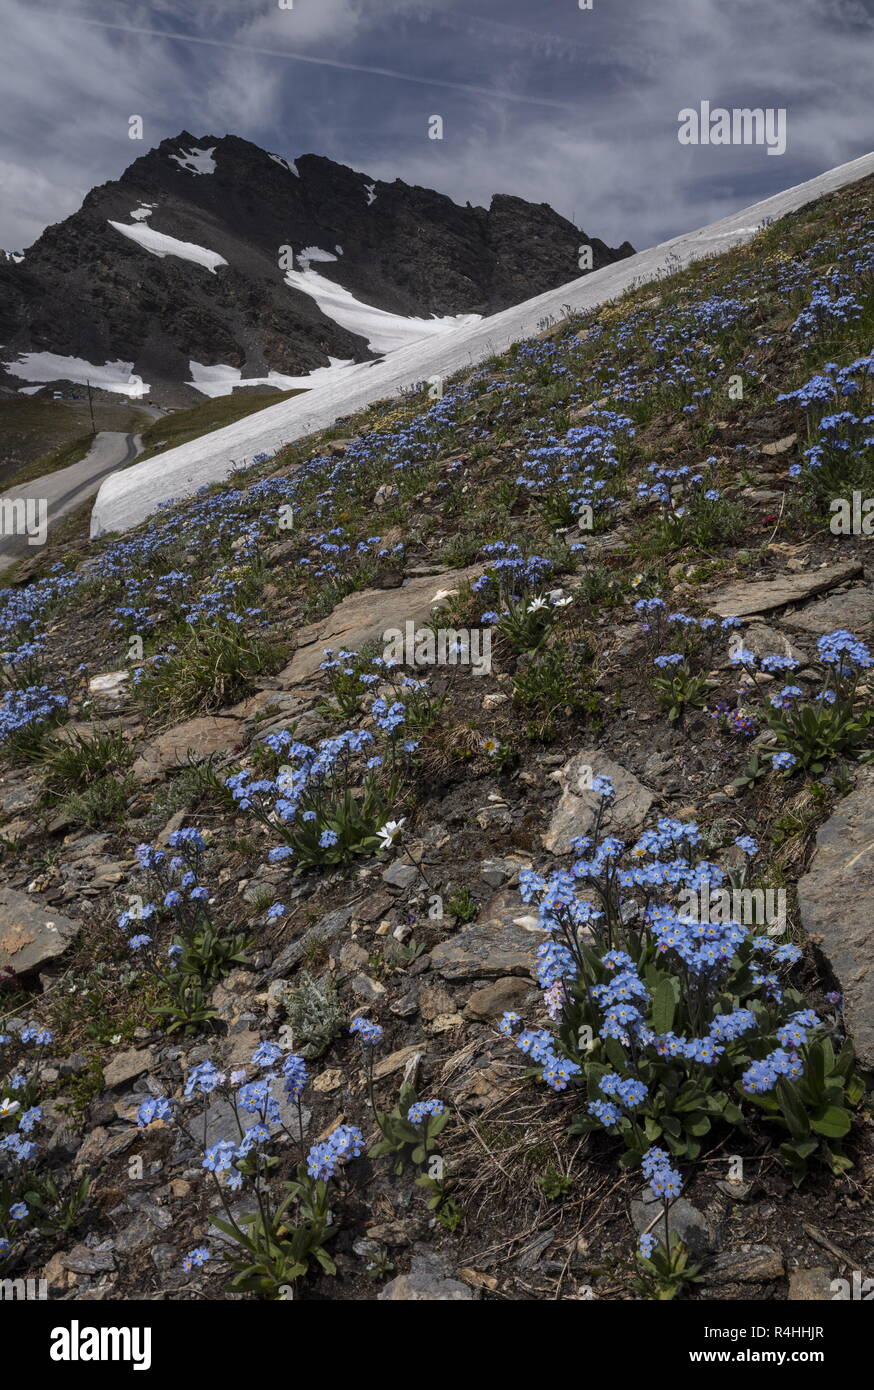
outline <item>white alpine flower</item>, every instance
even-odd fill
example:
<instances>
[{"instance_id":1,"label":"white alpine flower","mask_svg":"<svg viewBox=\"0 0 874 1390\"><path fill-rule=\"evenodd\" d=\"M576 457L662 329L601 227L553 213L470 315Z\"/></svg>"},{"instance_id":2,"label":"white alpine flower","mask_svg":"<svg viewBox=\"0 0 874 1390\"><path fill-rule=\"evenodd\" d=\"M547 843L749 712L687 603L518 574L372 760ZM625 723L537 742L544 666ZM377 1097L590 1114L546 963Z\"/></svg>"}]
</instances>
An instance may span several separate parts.
<instances>
[{"instance_id":1,"label":"white alpine flower","mask_svg":"<svg viewBox=\"0 0 874 1390\"><path fill-rule=\"evenodd\" d=\"M405 822L406 817L398 821L389 821L376 832L381 842L380 849L386 849L390 848Z\"/></svg>"}]
</instances>

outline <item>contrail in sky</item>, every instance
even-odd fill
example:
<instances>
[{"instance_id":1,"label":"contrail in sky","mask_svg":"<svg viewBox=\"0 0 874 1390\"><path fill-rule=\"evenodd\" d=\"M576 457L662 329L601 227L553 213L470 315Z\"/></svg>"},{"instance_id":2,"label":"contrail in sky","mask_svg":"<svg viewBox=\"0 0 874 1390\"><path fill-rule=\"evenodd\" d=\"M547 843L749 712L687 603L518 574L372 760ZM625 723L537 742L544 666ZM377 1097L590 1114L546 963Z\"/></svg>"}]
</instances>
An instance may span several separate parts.
<instances>
[{"instance_id":1,"label":"contrail in sky","mask_svg":"<svg viewBox=\"0 0 874 1390\"><path fill-rule=\"evenodd\" d=\"M402 81L454 90L511 102L553 108L581 114L580 109L568 103L522 95L517 93L420 75L382 67L346 62L335 59L303 54L231 41L205 37L158 29L118 24L65 14L62 19L72 23L82 24L107 30L215 47L353 72L386 77Z\"/></svg>"}]
</instances>

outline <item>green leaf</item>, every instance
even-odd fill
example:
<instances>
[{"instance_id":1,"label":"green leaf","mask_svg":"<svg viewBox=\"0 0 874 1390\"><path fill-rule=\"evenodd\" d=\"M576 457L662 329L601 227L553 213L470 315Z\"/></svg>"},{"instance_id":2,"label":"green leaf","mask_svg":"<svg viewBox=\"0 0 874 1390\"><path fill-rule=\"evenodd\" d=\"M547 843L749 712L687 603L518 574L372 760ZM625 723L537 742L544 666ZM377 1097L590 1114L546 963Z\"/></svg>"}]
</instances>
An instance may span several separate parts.
<instances>
[{"instance_id":1,"label":"green leaf","mask_svg":"<svg viewBox=\"0 0 874 1390\"><path fill-rule=\"evenodd\" d=\"M847 1080L846 1089L846 1098L847 1102L851 1107L855 1108L859 1103L865 1094L866 1090L866 1086L860 1075L855 1074Z\"/></svg>"},{"instance_id":2,"label":"green leaf","mask_svg":"<svg viewBox=\"0 0 874 1390\"><path fill-rule=\"evenodd\" d=\"M664 975L654 991L652 1002L652 1026L657 1033L662 1034L669 1032L672 1028L676 1006L676 1000L673 980Z\"/></svg>"},{"instance_id":3,"label":"green leaf","mask_svg":"<svg viewBox=\"0 0 874 1390\"><path fill-rule=\"evenodd\" d=\"M819 1117L811 1119L810 1125L815 1132L829 1138L840 1138L846 1135L851 1128L852 1118L848 1110L840 1107L830 1106Z\"/></svg>"},{"instance_id":4,"label":"green leaf","mask_svg":"<svg viewBox=\"0 0 874 1390\"><path fill-rule=\"evenodd\" d=\"M324 1250L318 1246L312 1253L325 1272L331 1275L335 1275L337 1271L336 1266Z\"/></svg>"},{"instance_id":5,"label":"green leaf","mask_svg":"<svg viewBox=\"0 0 874 1390\"><path fill-rule=\"evenodd\" d=\"M780 1077L777 1083L776 1090L782 1112L793 1139L800 1140L806 1138L810 1131L810 1124L806 1109L799 1099L794 1087L788 1084L784 1077Z\"/></svg>"},{"instance_id":6,"label":"green leaf","mask_svg":"<svg viewBox=\"0 0 874 1390\"><path fill-rule=\"evenodd\" d=\"M821 1040L817 1041L808 1049L806 1061L806 1079L812 1094L816 1100L821 1100L823 1095L826 1075L825 1057Z\"/></svg>"}]
</instances>

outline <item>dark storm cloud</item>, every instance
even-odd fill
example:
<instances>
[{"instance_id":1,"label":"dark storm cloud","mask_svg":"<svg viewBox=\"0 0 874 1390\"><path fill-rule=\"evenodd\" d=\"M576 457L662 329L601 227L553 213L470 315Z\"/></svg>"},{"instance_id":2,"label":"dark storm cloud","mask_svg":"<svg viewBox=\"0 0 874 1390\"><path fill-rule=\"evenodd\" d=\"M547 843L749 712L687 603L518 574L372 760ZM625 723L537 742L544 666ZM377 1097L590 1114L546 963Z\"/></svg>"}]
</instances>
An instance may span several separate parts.
<instances>
[{"instance_id":1,"label":"dark storm cloud","mask_svg":"<svg viewBox=\"0 0 874 1390\"><path fill-rule=\"evenodd\" d=\"M629 237L639 248L702 223L868 150L872 13L860 0L793 0L792 4L765 5L755 0L594 0L590 11L571 0L296 0L287 8L272 0L153 0L68 0L61 10L40 0L0 0L0 140L0 244L17 249L76 208L89 187L117 176L142 150L185 127L197 134L235 132L286 156L319 152L388 180L396 177L441 189L461 201L484 203L498 190L546 202L612 243ZM681 147L677 140L677 112L704 99L716 106L786 107L789 137L785 155L769 158L761 146ZM136 113L145 119L144 144L128 140L128 118ZM444 140L428 140L428 118L438 113L444 120Z\"/></svg>"}]
</instances>

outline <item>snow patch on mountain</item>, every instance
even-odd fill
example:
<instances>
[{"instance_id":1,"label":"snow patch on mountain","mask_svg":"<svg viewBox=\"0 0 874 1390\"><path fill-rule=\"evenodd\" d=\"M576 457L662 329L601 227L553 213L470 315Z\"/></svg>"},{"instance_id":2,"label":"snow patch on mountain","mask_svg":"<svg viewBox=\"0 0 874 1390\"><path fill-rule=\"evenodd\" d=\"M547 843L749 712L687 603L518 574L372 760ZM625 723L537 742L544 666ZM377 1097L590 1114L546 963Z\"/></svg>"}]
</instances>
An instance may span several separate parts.
<instances>
[{"instance_id":1,"label":"snow patch on mountain","mask_svg":"<svg viewBox=\"0 0 874 1390\"><path fill-rule=\"evenodd\" d=\"M135 397L147 395L151 387L133 374L133 363L120 360L97 365L80 358L64 356L49 352L34 352L20 355L18 360L4 363L6 370L12 375L26 381L40 383L36 386L21 388L21 394L34 394L42 385L56 381L68 381L78 384L101 388L108 391Z\"/></svg>"},{"instance_id":2,"label":"snow patch on mountain","mask_svg":"<svg viewBox=\"0 0 874 1390\"><path fill-rule=\"evenodd\" d=\"M269 158L284 168L300 179L300 175L295 163L275 153L269 153Z\"/></svg>"},{"instance_id":3,"label":"snow patch on mountain","mask_svg":"<svg viewBox=\"0 0 874 1390\"><path fill-rule=\"evenodd\" d=\"M307 246L297 253L297 260L299 264L304 271L308 270L312 261L325 263L337 261L337 256L330 252L325 251L316 246Z\"/></svg>"},{"instance_id":4,"label":"snow patch on mountain","mask_svg":"<svg viewBox=\"0 0 874 1390\"><path fill-rule=\"evenodd\" d=\"M214 173L217 166L213 154L215 146L200 149L194 148L189 151L183 151L178 154L173 154L168 157L179 164L181 168L195 175L206 175Z\"/></svg>"},{"instance_id":5,"label":"snow patch on mountain","mask_svg":"<svg viewBox=\"0 0 874 1390\"><path fill-rule=\"evenodd\" d=\"M471 314L426 318L398 315L367 304L357 299L344 288L308 268L302 271L287 271L285 281L289 286L311 296L325 315L349 331L365 338L372 352L389 353L427 338L447 333L479 322L482 315Z\"/></svg>"},{"instance_id":6,"label":"snow patch on mountain","mask_svg":"<svg viewBox=\"0 0 874 1390\"><path fill-rule=\"evenodd\" d=\"M214 274L217 267L229 264L225 258L214 252L193 243L182 241L157 231L141 223L130 225L109 220L109 225L153 255L160 257L173 256L202 266Z\"/></svg>"},{"instance_id":7,"label":"snow patch on mountain","mask_svg":"<svg viewBox=\"0 0 874 1390\"><path fill-rule=\"evenodd\" d=\"M293 390L308 390L334 381L358 367L367 367L369 363L357 364L351 359L346 360L329 357L329 366L315 369L305 376L289 376L272 370L264 377L243 378L241 369L225 364L206 365L191 360L189 364L191 379L188 384L210 398L214 398L230 394L239 387L270 386L282 391Z\"/></svg>"}]
</instances>

